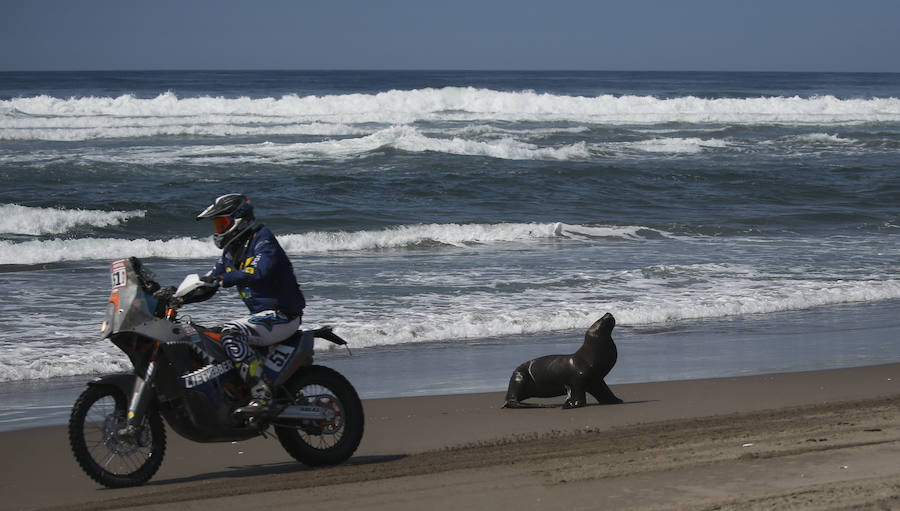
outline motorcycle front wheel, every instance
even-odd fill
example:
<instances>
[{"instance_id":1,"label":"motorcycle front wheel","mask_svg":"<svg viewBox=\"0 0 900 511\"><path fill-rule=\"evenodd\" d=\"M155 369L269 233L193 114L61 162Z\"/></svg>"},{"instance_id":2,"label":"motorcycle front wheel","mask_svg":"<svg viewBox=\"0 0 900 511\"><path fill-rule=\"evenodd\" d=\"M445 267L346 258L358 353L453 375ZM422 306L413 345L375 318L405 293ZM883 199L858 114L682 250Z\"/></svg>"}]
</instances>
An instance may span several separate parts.
<instances>
[{"instance_id":1,"label":"motorcycle front wheel","mask_svg":"<svg viewBox=\"0 0 900 511\"><path fill-rule=\"evenodd\" d=\"M116 488L140 485L149 480L161 466L166 444L165 429L159 413L153 407L147 412L143 425L135 439L124 438L117 433L125 427L128 401L124 393L115 386L102 385L88 387L77 399L72 409L68 428L70 444L76 460L89 477L107 487Z\"/></svg>"},{"instance_id":2,"label":"motorcycle front wheel","mask_svg":"<svg viewBox=\"0 0 900 511\"><path fill-rule=\"evenodd\" d=\"M327 466L339 464L350 458L357 448L362 438L364 427L364 418L362 405L357 393L350 383L339 373L327 367L314 365L300 371L284 385L290 396L291 405L318 406L331 408L334 412L333 420L307 420L296 426L275 425L275 430L280 442L286 451L298 461L309 466Z\"/></svg>"}]
</instances>

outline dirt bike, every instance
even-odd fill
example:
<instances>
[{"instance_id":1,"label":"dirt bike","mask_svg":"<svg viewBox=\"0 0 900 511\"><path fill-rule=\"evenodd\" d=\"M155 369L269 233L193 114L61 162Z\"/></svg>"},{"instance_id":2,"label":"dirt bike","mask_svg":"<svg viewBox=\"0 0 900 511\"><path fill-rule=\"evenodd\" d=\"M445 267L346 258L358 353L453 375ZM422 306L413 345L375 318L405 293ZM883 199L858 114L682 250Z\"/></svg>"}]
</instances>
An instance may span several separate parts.
<instances>
[{"instance_id":1,"label":"dirt bike","mask_svg":"<svg viewBox=\"0 0 900 511\"><path fill-rule=\"evenodd\" d=\"M248 389L220 343L220 331L177 317L177 311L182 305L202 301L214 293L218 284L204 282L197 275L189 275L179 287L162 287L136 257L113 262L110 267L112 289L101 328L103 336L127 354L135 370L130 373L107 375L91 380L72 408L68 429L70 444L77 461L90 478L108 487L136 486L147 482L161 466L167 444L163 418L175 432L190 440L200 442L233 442L264 435L271 425L283 448L296 460L312 467L343 463L355 452L363 436L364 420L362 404L353 386L338 372L312 363L314 338L320 338L342 346L348 344L328 327L311 330L301 330L286 340L271 347L255 348L264 359L264 373L274 393L274 404L267 414L249 419L232 413L251 399Z\"/></svg>"}]
</instances>

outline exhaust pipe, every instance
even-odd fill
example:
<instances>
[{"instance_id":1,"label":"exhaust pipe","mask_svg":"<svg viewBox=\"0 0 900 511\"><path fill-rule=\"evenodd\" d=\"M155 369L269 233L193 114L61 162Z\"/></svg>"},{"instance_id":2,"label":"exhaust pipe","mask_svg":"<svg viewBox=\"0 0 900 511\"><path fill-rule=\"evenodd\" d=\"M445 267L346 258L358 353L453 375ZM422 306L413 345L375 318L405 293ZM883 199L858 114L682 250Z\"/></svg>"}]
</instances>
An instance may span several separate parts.
<instances>
[{"instance_id":1,"label":"exhaust pipe","mask_svg":"<svg viewBox=\"0 0 900 511\"><path fill-rule=\"evenodd\" d=\"M332 408L315 406L289 405L275 417L275 421L284 420L292 421L297 420L321 420L331 422L335 417L335 412Z\"/></svg>"}]
</instances>

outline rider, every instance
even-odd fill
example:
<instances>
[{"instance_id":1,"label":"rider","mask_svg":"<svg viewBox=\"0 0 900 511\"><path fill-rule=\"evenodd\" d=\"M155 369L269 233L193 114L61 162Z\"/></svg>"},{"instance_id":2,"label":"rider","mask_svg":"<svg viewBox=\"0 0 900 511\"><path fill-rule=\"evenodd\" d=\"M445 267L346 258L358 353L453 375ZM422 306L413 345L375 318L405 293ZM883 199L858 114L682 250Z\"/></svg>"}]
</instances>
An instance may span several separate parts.
<instances>
[{"instance_id":1,"label":"rider","mask_svg":"<svg viewBox=\"0 0 900 511\"><path fill-rule=\"evenodd\" d=\"M253 206L248 198L241 194L227 194L219 197L197 216L197 220L211 218L215 230L214 243L224 252L215 266L201 279L208 282L218 282L225 287L236 286L251 316L225 323L222 328L222 345L251 391L251 401L245 406L237 409L234 413L253 417L268 410L273 400L271 389L265 379L261 358L251 346L269 346L283 341L297 331L301 322L305 299L295 277L292 264L271 231L255 220Z\"/></svg>"}]
</instances>

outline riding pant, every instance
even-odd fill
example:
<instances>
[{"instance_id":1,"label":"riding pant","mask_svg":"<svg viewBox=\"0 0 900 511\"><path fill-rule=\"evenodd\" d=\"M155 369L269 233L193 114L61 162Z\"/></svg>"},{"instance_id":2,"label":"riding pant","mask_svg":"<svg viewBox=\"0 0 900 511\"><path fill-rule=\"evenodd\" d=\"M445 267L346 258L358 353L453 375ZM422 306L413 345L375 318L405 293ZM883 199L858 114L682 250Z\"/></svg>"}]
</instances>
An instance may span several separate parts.
<instances>
[{"instance_id":1,"label":"riding pant","mask_svg":"<svg viewBox=\"0 0 900 511\"><path fill-rule=\"evenodd\" d=\"M251 346L269 346L285 340L297 331L301 323L301 316L290 316L275 310L264 310L248 317L225 323L222 328L222 343L228 356L239 369L242 377L247 381L251 378L261 377L260 360Z\"/></svg>"}]
</instances>

